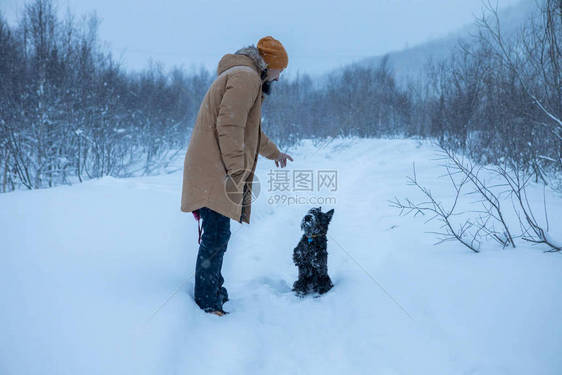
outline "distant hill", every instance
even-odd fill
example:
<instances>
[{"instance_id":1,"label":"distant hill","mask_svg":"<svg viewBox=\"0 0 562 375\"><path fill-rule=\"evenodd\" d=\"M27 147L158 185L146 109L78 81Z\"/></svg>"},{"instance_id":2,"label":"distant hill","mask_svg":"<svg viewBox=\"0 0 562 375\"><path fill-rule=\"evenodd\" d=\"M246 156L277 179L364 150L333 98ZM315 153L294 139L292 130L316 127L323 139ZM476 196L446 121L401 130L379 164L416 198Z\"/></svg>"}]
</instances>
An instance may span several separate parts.
<instances>
[{"instance_id":1,"label":"distant hill","mask_svg":"<svg viewBox=\"0 0 562 375\"><path fill-rule=\"evenodd\" d=\"M398 81L403 82L408 78L412 78L419 77L423 70L425 65L428 60L439 61L448 56L454 48L458 46L459 39L469 40L471 34L477 30L475 23L466 25L457 31L446 36L423 43L412 47L382 55L367 58L354 64L366 66L374 66L379 65L385 55L389 55L389 65L395 73ZM500 10L499 12L502 30L506 34L512 33L518 29L536 7L535 0L524 0L517 4Z\"/></svg>"}]
</instances>

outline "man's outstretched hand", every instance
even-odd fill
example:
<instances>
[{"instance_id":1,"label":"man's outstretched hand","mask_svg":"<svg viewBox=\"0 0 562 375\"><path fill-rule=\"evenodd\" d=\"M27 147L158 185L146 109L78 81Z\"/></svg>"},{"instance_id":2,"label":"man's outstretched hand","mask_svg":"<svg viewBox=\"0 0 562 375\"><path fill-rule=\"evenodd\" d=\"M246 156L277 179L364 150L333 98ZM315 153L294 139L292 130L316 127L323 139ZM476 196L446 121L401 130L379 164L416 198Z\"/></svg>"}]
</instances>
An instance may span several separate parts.
<instances>
[{"instance_id":1,"label":"man's outstretched hand","mask_svg":"<svg viewBox=\"0 0 562 375\"><path fill-rule=\"evenodd\" d=\"M284 168L287 164L287 160L293 161L293 158L289 155L285 153L280 153L280 155L275 161L275 165L278 167Z\"/></svg>"}]
</instances>

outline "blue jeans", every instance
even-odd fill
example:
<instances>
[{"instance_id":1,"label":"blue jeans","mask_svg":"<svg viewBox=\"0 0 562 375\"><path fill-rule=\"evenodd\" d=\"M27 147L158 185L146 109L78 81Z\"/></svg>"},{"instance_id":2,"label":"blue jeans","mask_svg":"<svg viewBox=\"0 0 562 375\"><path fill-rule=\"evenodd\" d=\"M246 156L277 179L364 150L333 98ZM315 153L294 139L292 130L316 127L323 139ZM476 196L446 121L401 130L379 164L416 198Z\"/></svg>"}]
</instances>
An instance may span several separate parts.
<instances>
[{"instance_id":1,"label":"blue jeans","mask_svg":"<svg viewBox=\"0 0 562 375\"><path fill-rule=\"evenodd\" d=\"M199 307L205 311L222 310L222 304L228 300L227 289L222 286L224 281L221 271L224 253L231 235L230 228L230 218L223 215L206 207L199 209L202 222L202 227L203 231L202 235L196 263L194 294L194 298Z\"/></svg>"}]
</instances>

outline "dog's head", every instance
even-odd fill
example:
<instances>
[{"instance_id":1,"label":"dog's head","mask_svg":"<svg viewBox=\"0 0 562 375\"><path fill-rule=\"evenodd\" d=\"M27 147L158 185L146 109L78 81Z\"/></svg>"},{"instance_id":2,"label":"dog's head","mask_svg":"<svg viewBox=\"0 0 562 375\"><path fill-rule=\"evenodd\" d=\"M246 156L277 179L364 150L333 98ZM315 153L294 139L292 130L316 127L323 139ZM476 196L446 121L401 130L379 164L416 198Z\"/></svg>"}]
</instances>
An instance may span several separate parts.
<instances>
[{"instance_id":1,"label":"dog's head","mask_svg":"<svg viewBox=\"0 0 562 375\"><path fill-rule=\"evenodd\" d=\"M334 208L325 213L321 212L321 207L310 209L303 219L301 223L301 228L304 232L305 236L310 237L322 234L326 234L328 227L334 213Z\"/></svg>"}]
</instances>

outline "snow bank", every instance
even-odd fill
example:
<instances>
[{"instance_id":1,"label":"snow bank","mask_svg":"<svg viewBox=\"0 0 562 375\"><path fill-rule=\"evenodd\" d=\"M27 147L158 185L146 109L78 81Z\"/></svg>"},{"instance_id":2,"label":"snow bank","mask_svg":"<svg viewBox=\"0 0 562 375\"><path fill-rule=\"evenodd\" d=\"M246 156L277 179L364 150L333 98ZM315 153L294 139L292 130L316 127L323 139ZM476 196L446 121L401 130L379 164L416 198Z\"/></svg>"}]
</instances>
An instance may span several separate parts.
<instances>
[{"instance_id":1,"label":"snow bank","mask_svg":"<svg viewBox=\"0 0 562 375\"><path fill-rule=\"evenodd\" d=\"M419 179L445 200L452 195L441 176L434 147L414 140L371 140L349 139L316 144L307 141L290 151L295 160L290 170L337 170L337 190L323 192L321 196L335 199L321 207L336 209L329 233L329 272L336 286L324 297L298 299L289 291L297 273L290 256L300 236L299 221L312 204L271 203L268 176L274 163L261 158L257 174L263 188L252 212L252 225L231 224L232 238L224 258L223 274L231 299L224 308L232 313L222 318L202 313L191 299L197 247L197 227L191 215L179 212L181 172L161 176L125 179L104 178L78 185L0 195L0 229L1 233L0 292L0 374L351 374L562 374L562 338L562 256L542 253L542 248L523 245L515 249L500 250L491 243L481 254L474 254L453 241L433 247L434 238L425 232L437 229L420 218L400 217L387 202L396 196L415 197L416 191L405 183L414 161ZM561 239L562 199L549 191L551 235ZM529 195L542 203L541 188ZM298 193L308 198L318 198L319 192ZM181 168L183 154L175 163Z\"/></svg>"}]
</instances>

